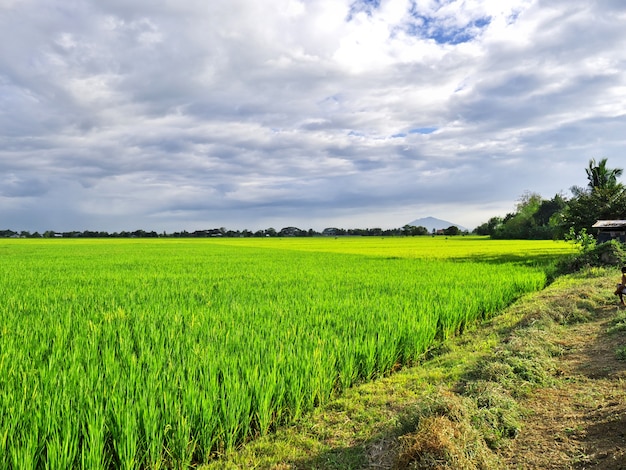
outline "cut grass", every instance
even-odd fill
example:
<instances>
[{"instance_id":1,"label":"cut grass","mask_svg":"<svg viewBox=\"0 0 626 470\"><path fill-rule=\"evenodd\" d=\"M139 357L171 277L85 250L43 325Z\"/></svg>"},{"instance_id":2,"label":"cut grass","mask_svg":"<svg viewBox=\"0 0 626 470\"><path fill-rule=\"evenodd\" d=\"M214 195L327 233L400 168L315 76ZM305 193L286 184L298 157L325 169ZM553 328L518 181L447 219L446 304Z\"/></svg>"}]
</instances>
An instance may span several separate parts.
<instances>
[{"instance_id":1,"label":"cut grass","mask_svg":"<svg viewBox=\"0 0 626 470\"><path fill-rule=\"evenodd\" d=\"M622 311L611 321L607 329L607 333L612 334L617 334L621 333L626 332L626 311ZM615 352L618 359L622 360L626 360L626 345L618 347Z\"/></svg>"},{"instance_id":2,"label":"cut grass","mask_svg":"<svg viewBox=\"0 0 626 470\"><path fill-rule=\"evenodd\" d=\"M294 425L258 439L202 468L209 469L232 469L255 468L280 469L435 468L446 469L489 469L503 467L497 450L505 446L522 431L526 414L517 401L532 393L538 387L548 385L559 386L558 359L563 352L559 335L570 325L593 319L596 311L615 301L611 294L616 270L593 269L558 279L544 291L526 296L497 317L447 342L416 367L404 369L390 376L344 391L343 395L302 418Z\"/></svg>"}]
</instances>

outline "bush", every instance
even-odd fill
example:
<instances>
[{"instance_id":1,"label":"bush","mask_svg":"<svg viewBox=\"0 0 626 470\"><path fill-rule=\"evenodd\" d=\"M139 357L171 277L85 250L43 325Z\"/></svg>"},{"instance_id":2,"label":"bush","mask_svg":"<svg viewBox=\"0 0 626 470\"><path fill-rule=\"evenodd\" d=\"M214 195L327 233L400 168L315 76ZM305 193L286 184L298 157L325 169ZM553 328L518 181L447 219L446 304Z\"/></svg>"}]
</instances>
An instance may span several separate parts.
<instances>
[{"instance_id":1,"label":"bush","mask_svg":"<svg viewBox=\"0 0 626 470\"><path fill-rule=\"evenodd\" d=\"M616 240L611 241L599 244L561 262L557 267L558 272L562 274L572 273L588 267L622 266L626 265L626 251L623 244Z\"/></svg>"}]
</instances>

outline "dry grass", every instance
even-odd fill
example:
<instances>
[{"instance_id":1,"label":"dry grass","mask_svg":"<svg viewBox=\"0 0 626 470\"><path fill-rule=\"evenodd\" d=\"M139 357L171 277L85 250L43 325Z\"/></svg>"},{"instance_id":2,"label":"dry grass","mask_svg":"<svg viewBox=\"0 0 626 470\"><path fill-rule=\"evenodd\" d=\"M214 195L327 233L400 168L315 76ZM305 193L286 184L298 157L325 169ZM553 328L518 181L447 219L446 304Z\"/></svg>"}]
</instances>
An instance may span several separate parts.
<instances>
[{"instance_id":1,"label":"dry grass","mask_svg":"<svg viewBox=\"0 0 626 470\"><path fill-rule=\"evenodd\" d=\"M441 391L437 396L439 403L431 410L434 414L424 417L420 422L415 432L404 435L399 438L400 445L394 467L396 469L456 469L477 470L493 468L499 460L488 448L481 434L472 424L474 407L471 401L457 394L445 391Z\"/></svg>"}]
</instances>

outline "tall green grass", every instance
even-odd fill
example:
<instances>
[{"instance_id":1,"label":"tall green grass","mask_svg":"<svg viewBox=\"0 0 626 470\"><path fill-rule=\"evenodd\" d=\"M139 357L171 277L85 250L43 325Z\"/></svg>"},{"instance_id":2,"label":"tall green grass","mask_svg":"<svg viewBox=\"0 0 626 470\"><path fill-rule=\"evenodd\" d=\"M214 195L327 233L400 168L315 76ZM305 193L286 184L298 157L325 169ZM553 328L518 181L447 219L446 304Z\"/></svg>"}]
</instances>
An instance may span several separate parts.
<instances>
[{"instance_id":1,"label":"tall green grass","mask_svg":"<svg viewBox=\"0 0 626 470\"><path fill-rule=\"evenodd\" d=\"M541 288L547 279L538 259L559 256L554 244L533 257L502 259L503 253L473 255L456 250L456 256L414 256L427 242L435 250L437 243L398 238L398 244L383 240L350 242L338 251L332 240L271 240L247 241L181 240L21 240L0 242L0 468L100 469L121 468L187 468L296 418L355 382L384 375L399 364L412 363L437 341L457 333L468 324L493 314L523 293Z\"/></svg>"}]
</instances>

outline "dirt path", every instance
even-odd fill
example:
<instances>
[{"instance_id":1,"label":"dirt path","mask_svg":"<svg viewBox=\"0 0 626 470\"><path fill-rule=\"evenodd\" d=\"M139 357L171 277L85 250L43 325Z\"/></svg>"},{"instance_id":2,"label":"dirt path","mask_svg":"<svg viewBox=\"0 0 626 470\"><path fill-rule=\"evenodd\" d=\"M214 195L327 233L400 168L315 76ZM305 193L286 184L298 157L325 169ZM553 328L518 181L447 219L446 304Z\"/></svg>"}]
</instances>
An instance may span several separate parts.
<instances>
[{"instance_id":1,"label":"dirt path","mask_svg":"<svg viewBox=\"0 0 626 470\"><path fill-rule=\"evenodd\" d=\"M611 319L615 317L616 307L611 305L599 312L598 320L564 328L559 342L564 354L559 358L558 384L553 387L539 389L520 405L528 410L521 433L502 454L508 467L514 469L626 469L626 361L618 359L617 348L626 346L626 336L625 332L607 333Z\"/></svg>"}]
</instances>

